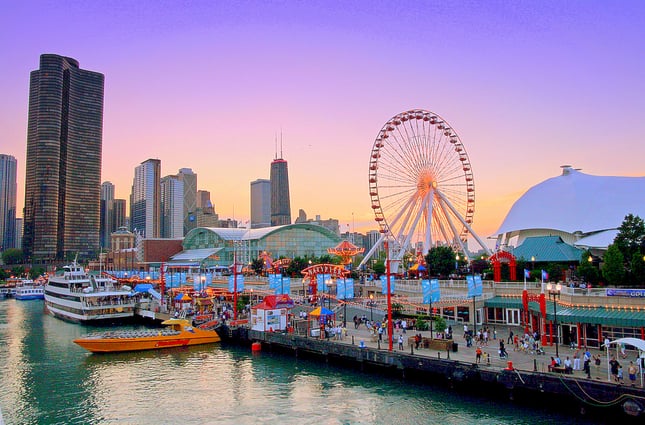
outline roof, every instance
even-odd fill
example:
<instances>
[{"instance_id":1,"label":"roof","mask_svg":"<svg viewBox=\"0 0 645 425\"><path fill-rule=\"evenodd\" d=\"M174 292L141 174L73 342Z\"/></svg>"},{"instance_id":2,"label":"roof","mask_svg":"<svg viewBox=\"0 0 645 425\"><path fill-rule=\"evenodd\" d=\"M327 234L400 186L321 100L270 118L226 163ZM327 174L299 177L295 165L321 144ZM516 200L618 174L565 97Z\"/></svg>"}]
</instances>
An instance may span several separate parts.
<instances>
[{"instance_id":1,"label":"roof","mask_svg":"<svg viewBox=\"0 0 645 425\"><path fill-rule=\"evenodd\" d=\"M578 232L585 234L619 227L627 214L632 214L645 217L645 177L594 176L583 173L565 165L561 175L547 180L532 187L516 201L497 231L495 235L529 229L553 229L571 233Z\"/></svg>"},{"instance_id":2,"label":"roof","mask_svg":"<svg viewBox=\"0 0 645 425\"><path fill-rule=\"evenodd\" d=\"M224 228L202 227L197 228L190 231L189 234L193 232L199 231L199 229L205 229L214 233L224 240L258 240L263 238L274 232L282 230L287 230L291 228L303 228L309 230L316 231L334 239L339 239L337 235L328 229L317 224L307 223L296 223L287 225L273 226L253 229L237 228Z\"/></svg>"},{"instance_id":3,"label":"roof","mask_svg":"<svg viewBox=\"0 0 645 425\"><path fill-rule=\"evenodd\" d=\"M596 248L605 248L612 244L619 231L618 229L611 229L609 230L601 231L582 238L575 242L575 246L585 248L591 249Z\"/></svg>"},{"instance_id":4,"label":"roof","mask_svg":"<svg viewBox=\"0 0 645 425\"><path fill-rule=\"evenodd\" d=\"M645 340L635 338L627 337L625 338L621 338L610 342L610 344L621 344L630 345L635 347L642 351L645 351Z\"/></svg>"},{"instance_id":5,"label":"roof","mask_svg":"<svg viewBox=\"0 0 645 425\"><path fill-rule=\"evenodd\" d=\"M583 253L583 250L567 244L558 236L544 236L540 237L527 237L522 244L513 250L513 254L517 259L532 260L533 256L537 262L579 262Z\"/></svg>"},{"instance_id":6,"label":"roof","mask_svg":"<svg viewBox=\"0 0 645 425\"><path fill-rule=\"evenodd\" d=\"M195 249L185 250L180 252L176 254L171 257L168 263L169 266L172 266L178 263L183 263L183 264L192 262L199 263L210 257L218 252L224 248L204 248L202 249Z\"/></svg>"},{"instance_id":7,"label":"roof","mask_svg":"<svg viewBox=\"0 0 645 425\"><path fill-rule=\"evenodd\" d=\"M557 323L578 323L597 324L605 326L626 327L645 327L645 312L616 308L592 307L568 307L558 304L557 309ZM496 296L489 299L485 300L485 306L489 308L502 308L523 309L522 299L518 297L510 297ZM547 320L551 321L555 321L555 311L552 302L546 302L546 312ZM529 302L529 310L539 314L540 310L538 302Z\"/></svg>"}]
</instances>

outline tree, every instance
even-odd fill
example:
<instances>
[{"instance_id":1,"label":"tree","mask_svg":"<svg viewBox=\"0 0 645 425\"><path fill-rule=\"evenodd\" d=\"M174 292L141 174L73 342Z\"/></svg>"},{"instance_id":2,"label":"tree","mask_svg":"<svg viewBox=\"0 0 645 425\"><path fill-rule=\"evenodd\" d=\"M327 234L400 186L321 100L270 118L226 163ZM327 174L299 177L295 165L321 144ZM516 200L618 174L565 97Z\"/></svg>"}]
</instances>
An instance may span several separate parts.
<instances>
[{"instance_id":1,"label":"tree","mask_svg":"<svg viewBox=\"0 0 645 425\"><path fill-rule=\"evenodd\" d=\"M625 272L623 255L618 247L614 244L609 246L604 258L604 263L602 269L602 275L609 285L619 285L623 283Z\"/></svg>"},{"instance_id":2,"label":"tree","mask_svg":"<svg viewBox=\"0 0 645 425\"><path fill-rule=\"evenodd\" d=\"M621 225L618 229L618 233L615 238L613 243L621 252L625 261L630 261L636 252L642 254L641 250L645 239L645 222L638 216L628 214L624 219Z\"/></svg>"},{"instance_id":3,"label":"tree","mask_svg":"<svg viewBox=\"0 0 645 425\"><path fill-rule=\"evenodd\" d=\"M638 252L634 252L632 256L631 263L631 280L630 282L633 286L642 287L645 282L645 258Z\"/></svg>"},{"instance_id":4,"label":"tree","mask_svg":"<svg viewBox=\"0 0 645 425\"><path fill-rule=\"evenodd\" d=\"M33 266L29 271L29 277L34 280L43 275L44 275L45 271L44 267L38 266Z\"/></svg>"},{"instance_id":5,"label":"tree","mask_svg":"<svg viewBox=\"0 0 645 425\"><path fill-rule=\"evenodd\" d=\"M591 253L588 249L582 253L580 261L576 271L577 275L582 278L586 282L596 285L598 282L600 277L598 269L594 266L592 261L588 261L590 257L593 258Z\"/></svg>"},{"instance_id":6,"label":"tree","mask_svg":"<svg viewBox=\"0 0 645 425\"><path fill-rule=\"evenodd\" d=\"M385 264L383 260L378 260L373 266L374 273L378 274L376 275L381 275L385 273L386 272L386 268Z\"/></svg>"},{"instance_id":7,"label":"tree","mask_svg":"<svg viewBox=\"0 0 645 425\"><path fill-rule=\"evenodd\" d=\"M11 248L2 252L2 259L5 264L10 265L15 264L19 264L23 262L24 257L22 249L15 248Z\"/></svg>"},{"instance_id":8,"label":"tree","mask_svg":"<svg viewBox=\"0 0 645 425\"><path fill-rule=\"evenodd\" d=\"M448 276L455 268L455 258L456 254L451 247L445 246L440 246L430 249L425 257L429 275L436 276Z\"/></svg>"}]
</instances>

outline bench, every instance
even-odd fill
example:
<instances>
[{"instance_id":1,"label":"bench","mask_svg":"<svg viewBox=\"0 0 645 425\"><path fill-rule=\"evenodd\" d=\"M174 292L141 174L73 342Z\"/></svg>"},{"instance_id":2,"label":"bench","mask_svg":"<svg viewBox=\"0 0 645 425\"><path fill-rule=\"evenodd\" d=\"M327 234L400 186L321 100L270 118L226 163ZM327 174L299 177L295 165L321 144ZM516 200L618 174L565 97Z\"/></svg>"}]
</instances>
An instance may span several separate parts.
<instances>
[{"instance_id":1,"label":"bench","mask_svg":"<svg viewBox=\"0 0 645 425\"><path fill-rule=\"evenodd\" d=\"M567 372L566 368L563 366L552 366L551 368L550 366L550 371L555 373L566 374Z\"/></svg>"}]
</instances>

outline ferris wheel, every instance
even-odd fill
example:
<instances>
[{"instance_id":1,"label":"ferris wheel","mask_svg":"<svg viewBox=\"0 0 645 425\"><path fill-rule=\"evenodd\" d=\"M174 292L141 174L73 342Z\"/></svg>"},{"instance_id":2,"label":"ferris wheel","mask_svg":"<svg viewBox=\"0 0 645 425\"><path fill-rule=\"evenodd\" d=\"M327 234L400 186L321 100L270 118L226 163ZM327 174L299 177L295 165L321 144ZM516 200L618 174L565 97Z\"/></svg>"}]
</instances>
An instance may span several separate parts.
<instances>
[{"instance_id":1,"label":"ferris wheel","mask_svg":"<svg viewBox=\"0 0 645 425\"><path fill-rule=\"evenodd\" d=\"M484 249L489 250L471 228L475 207L475 187L471 164L465 148L459 137L446 120L431 112L419 108L400 113L388 120L379 132L371 150L369 165L369 192L373 211L381 233L381 239L364 258L364 263L385 239L392 241L392 259L401 259L405 251L413 249L417 252L427 253L432 246L447 245L466 253L467 239L471 234Z\"/></svg>"}]
</instances>

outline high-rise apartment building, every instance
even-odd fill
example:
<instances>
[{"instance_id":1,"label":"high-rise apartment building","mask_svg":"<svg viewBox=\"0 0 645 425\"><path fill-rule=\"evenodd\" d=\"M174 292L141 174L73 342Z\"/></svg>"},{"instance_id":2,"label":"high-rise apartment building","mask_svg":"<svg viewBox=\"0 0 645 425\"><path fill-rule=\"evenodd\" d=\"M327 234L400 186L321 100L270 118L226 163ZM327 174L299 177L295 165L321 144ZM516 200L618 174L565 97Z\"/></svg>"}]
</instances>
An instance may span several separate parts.
<instances>
[{"instance_id":1,"label":"high-rise apartment building","mask_svg":"<svg viewBox=\"0 0 645 425\"><path fill-rule=\"evenodd\" d=\"M197 209L213 208L212 205L210 196L210 192L205 190L198 190L197 193Z\"/></svg>"},{"instance_id":2,"label":"high-rise apartment building","mask_svg":"<svg viewBox=\"0 0 645 425\"><path fill-rule=\"evenodd\" d=\"M102 143L104 76L96 72L80 69L78 60L53 54L45 54L40 56L40 69L31 72L28 116L23 247L26 257L42 259L58 259L72 256L87 257L96 257L99 245L100 207L100 186Z\"/></svg>"},{"instance_id":3,"label":"high-rise apartment building","mask_svg":"<svg viewBox=\"0 0 645 425\"><path fill-rule=\"evenodd\" d=\"M251 218L251 228L259 228L271 226L271 181L267 179L258 179L250 183L250 190L251 196L250 200Z\"/></svg>"},{"instance_id":4,"label":"high-rise apartment building","mask_svg":"<svg viewBox=\"0 0 645 425\"><path fill-rule=\"evenodd\" d=\"M111 243L110 240L110 235L113 231L112 229L113 225L111 224L114 195L114 184L108 181L101 183L100 213L100 244L101 248L109 248Z\"/></svg>"},{"instance_id":5,"label":"high-rise apartment building","mask_svg":"<svg viewBox=\"0 0 645 425\"><path fill-rule=\"evenodd\" d=\"M197 227L195 216L195 214L197 207L197 175L189 168L181 168L178 173L178 177L183 183L183 235L177 237L180 237L186 234L191 230Z\"/></svg>"},{"instance_id":6,"label":"high-rise apartment building","mask_svg":"<svg viewBox=\"0 0 645 425\"><path fill-rule=\"evenodd\" d=\"M17 247L16 234L16 213L17 191L16 175L17 173L17 163L16 158L10 155L0 154L0 251Z\"/></svg>"},{"instance_id":7,"label":"high-rise apartment building","mask_svg":"<svg viewBox=\"0 0 645 425\"><path fill-rule=\"evenodd\" d=\"M184 180L174 174L161 178L161 207L162 215L161 238L182 238L184 230Z\"/></svg>"},{"instance_id":8,"label":"high-rise apartment building","mask_svg":"<svg viewBox=\"0 0 645 425\"><path fill-rule=\"evenodd\" d=\"M291 224L290 198L289 193L289 185L287 161L281 158L276 158L271 164L270 172L271 194L271 226Z\"/></svg>"},{"instance_id":9,"label":"high-rise apartment building","mask_svg":"<svg viewBox=\"0 0 645 425\"><path fill-rule=\"evenodd\" d=\"M110 221L112 226L110 232L111 233L116 232L117 230L126 226L126 199L114 199L111 209L112 216Z\"/></svg>"},{"instance_id":10,"label":"high-rise apartment building","mask_svg":"<svg viewBox=\"0 0 645 425\"><path fill-rule=\"evenodd\" d=\"M156 159L148 159L135 168L135 173L130 202L130 224L132 231L140 234L148 238L160 238L161 217L160 210L161 206L160 187L161 160Z\"/></svg>"}]
</instances>

